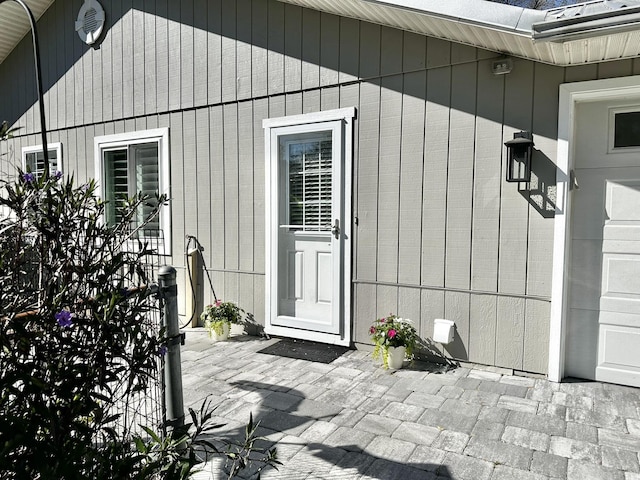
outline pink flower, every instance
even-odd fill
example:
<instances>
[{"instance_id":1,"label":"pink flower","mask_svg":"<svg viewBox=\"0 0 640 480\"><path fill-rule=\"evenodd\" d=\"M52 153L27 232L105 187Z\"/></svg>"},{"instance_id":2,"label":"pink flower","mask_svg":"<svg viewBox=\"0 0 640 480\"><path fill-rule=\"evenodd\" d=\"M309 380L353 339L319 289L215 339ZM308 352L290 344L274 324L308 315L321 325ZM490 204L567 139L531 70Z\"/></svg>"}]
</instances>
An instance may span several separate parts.
<instances>
[{"instance_id":1,"label":"pink flower","mask_svg":"<svg viewBox=\"0 0 640 480\"><path fill-rule=\"evenodd\" d=\"M370 335L374 335L376 331L374 326L371 326L369 331Z\"/></svg>"},{"instance_id":2,"label":"pink flower","mask_svg":"<svg viewBox=\"0 0 640 480\"><path fill-rule=\"evenodd\" d=\"M389 338L393 338L395 337L397 333L396 330L392 329L391 328L388 332L388 336Z\"/></svg>"},{"instance_id":3,"label":"pink flower","mask_svg":"<svg viewBox=\"0 0 640 480\"><path fill-rule=\"evenodd\" d=\"M382 323L386 322L385 321L385 318L381 318L380 321Z\"/></svg>"},{"instance_id":4,"label":"pink flower","mask_svg":"<svg viewBox=\"0 0 640 480\"><path fill-rule=\"evenodd\" d=\"M216 300L215 305L217 307L219 307L222 303L222 301L220 300Z\"/></svg>"}]
</instances>

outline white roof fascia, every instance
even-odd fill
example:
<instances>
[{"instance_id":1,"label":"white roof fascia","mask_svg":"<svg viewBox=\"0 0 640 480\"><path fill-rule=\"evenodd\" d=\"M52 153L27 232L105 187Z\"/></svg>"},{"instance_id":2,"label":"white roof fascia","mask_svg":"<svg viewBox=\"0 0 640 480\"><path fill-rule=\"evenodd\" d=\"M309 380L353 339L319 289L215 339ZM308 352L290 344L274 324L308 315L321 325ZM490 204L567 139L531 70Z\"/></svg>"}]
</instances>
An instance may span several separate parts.
<instances>
[{"instance_id":1,"label":"white roof fascia","mask_svg":"<svg viewBox=\"0 0 640 480\"><path fill-rule=\"evenodd\" d=\"M596 14L570 17L557 20L543 21L532 25L532 40L537 41L565 42L585 38L640 30L640 7L627 7L627 8Z\"/></svg>"},{"instance_id":2,"label":"white roof fascia","mask_svg":"<svg viewBox=\"0 0 640 480\"><path fill-rule=\"evenodd\" d=\"M530 35L532 23L543 21L546 15L545 11L535 10L482 0L362 0L362 1L386 6L392 8L396 8L413 11L421 14L486 28Z\"/></svg>"}]
</instances>

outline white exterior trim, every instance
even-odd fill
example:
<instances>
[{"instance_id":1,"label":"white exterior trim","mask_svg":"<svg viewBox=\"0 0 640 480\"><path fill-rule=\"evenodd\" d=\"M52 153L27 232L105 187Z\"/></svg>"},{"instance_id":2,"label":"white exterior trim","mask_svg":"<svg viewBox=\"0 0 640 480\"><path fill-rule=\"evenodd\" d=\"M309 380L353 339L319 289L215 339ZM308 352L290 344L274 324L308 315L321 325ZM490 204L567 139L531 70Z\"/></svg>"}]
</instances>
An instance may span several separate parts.
<instances>
[{"instance_id":1,"label":"white exterior trim","mask_svg":"<svg viewBox=\"0 0 640 480\"><path fill-rule=\"evenodd\" d=\"M59 142L47 143L47 151L55 151L57 156L56 159L57 164L55 168L59 171L63 171L62 145L63 144ZM31 146L23 147L21 153L21 160L22 170L26 172L26 155L29 153L34 153L43 152L43 145L35 145Z\"/></svg>"},{"instance_id":2,"label":"white exterior trim","mask_svg":"<svg viewBox=\"0 0 640 480\"><path fill-rule=\"evenodd\" d=\"M352 208L351 199L353 148L353 120L356 114L355 106L346 108L268 119L263 120L265 148L265 303L265 332L272 335L293 336L298 339L317 341L330 344L349 346L351 342L352 331L351 312L351 250L352 228ZM278 188L274 187L272 163L278 151L277 139L272 134L272 128L293 127L290 131L294 131L297 126L306 131L305 125L317 124L321 129L321 123L344 121L344 133L342 137L344 162L342 172L346 193L343 200L344 218L342 229L345 239L342 247L343 257L343 290L342 294L343 330L339 335L271 325L272 312L275 308L274 300L277 293L277 285L272 280L272 274L277 265L275 261L276 239L272 207L278 203Z\"/></svg>"},{"instance_id":3,"label":"white exterior trim","mask_svg":"<svg viewBox=\"0 0 640 480\"><path fill-rule=\"evenodd\" d=\"M102 178L103 172L101 151L108 148L122 147L135 143L150 142L157 141L159 154L159 194L166 194L170 200L170 193L169 128L162 128L129 132L94 137L94 178L101 196L105 197L102 185ZM171 223L171 205L163 207L160 211L160 223L163 234L163 243L159 253L165 255L171 255L172 234Z\"/></svg>"},{"instance_id":4,"label":"white exterior trim","mask_svg":"<svg viewBox=\"0 0 640 480\"><path fill-rule=\"evenodd\" d=\"M551 304L548 376L549 380L557 382L561 381L564 375L566 322L568 293L568 281L567 268L571 253L569 235L571 216L570 173L573 167L575 112L576 102L622 99L632 96L640 96L640 76L625 77L564 84L560 85L559 100L557 153L557 201L554 224L554 237Z\"/></svg>"}]
</instances>

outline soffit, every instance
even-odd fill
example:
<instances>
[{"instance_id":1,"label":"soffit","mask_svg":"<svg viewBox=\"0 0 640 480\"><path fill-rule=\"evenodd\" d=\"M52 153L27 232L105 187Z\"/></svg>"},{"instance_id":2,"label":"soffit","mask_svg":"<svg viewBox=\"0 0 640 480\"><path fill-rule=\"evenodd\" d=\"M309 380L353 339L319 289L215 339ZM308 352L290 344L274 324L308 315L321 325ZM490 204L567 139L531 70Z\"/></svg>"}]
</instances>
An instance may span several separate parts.
<instances>
[{"instance_id":1,"label":"soffit","mask_svg":"<svg viewBox=\"0 0 640 480\"><path fill-rule=\"evenodd\" d=\"M29 20L26 12L17 2L11 1L4 1L0 6L0 62L1 64L13 49L25 35L30 32ZM23 0L31 10L37 20L47 9L52 4L54 0Z\"/></svg>"},{"instance_id":2,"label":"soffit","mask_svg":"<svg viewBox=\"0 0 640 480\"><path fill-rule=\"evenodd\" d=\"M345 16L473 46L549 64L562 66L575 65L636 57L640 56L640 18L636 14L640 4L637 0L628 0L624 4L610 0L596 0L580 4L581 8L576 7L539 11L479 0L279 0L288 3L337 15ZM548 25L555 28L547 38L534 38L537 29L546 30ZM567 34L568 28L577 31L580 35Z\"/></svg>"}]
</instances>

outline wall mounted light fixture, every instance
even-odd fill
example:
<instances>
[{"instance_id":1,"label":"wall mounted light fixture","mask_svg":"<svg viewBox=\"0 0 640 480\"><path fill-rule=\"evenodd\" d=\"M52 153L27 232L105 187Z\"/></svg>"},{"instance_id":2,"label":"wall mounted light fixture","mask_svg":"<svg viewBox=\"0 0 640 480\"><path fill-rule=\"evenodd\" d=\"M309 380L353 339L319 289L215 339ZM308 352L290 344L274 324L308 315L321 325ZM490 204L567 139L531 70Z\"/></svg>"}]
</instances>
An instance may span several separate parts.
<instances>
[{"instance_id":1,"label":"wall mounted light fixture","mask_svg":"<svg viewBox=\"0 0 640 480\"><path fill-rule=\"evenodd\" d=\"M533 145L534 145L532 133L528 131L523 131L519 132L515 132L513 140L505 142L507 149L506 182L529 182L531 177L531 162L533 151Z\"/></svg>"}]
</instances>

